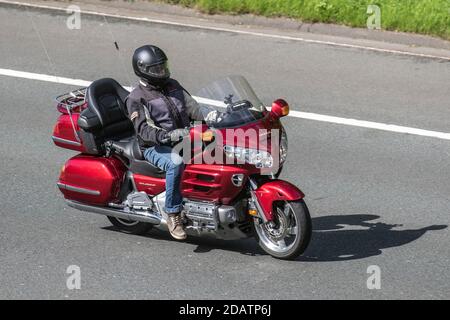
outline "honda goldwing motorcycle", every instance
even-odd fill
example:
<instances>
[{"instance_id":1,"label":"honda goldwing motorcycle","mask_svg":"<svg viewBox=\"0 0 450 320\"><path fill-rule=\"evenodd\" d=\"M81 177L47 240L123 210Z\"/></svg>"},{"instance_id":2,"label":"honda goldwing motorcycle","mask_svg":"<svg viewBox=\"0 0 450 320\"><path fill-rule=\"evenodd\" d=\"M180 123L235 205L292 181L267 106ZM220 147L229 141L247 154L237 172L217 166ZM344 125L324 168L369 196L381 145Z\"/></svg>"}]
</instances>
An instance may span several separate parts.
<instances>
[{"instance_id":1,"label":"honda goldwing motorcycle","mask_svg":"<svg viewBox=\"0 0 450 320\"><path fill-rule=\"evenodd\" d=\"M188 147L182 150L183 159L188 159L182 178L183 218L187 234L193 236L212 236L219 239L230 240L242 239L254 236L262 249L274 257L282 259L294 259L305 251L311 238L311 220L302 191L295 186L278 178L287 156L287 135L279 119L289 113L289 105L283 99L275 100L269 112L258 98L246 80L240 76L232 76L215 82L200 91L196 98L200 105L221 111L220 121L212 123L199 123L191 125ZM165 198L165 173L145 160L139 146L133 125L127 114L125 102L129 92L112 79L105 78L93 82L89 87L73 91L56 98L57 108L61 113L54 128L52 139L57 146L80 152L63 165L57 184L69 206L84 211L105 215L114 226L123 231L135 234L144 234L154 227L167 231L167 215L164 210Z\"/></svg>"}]
</instances>

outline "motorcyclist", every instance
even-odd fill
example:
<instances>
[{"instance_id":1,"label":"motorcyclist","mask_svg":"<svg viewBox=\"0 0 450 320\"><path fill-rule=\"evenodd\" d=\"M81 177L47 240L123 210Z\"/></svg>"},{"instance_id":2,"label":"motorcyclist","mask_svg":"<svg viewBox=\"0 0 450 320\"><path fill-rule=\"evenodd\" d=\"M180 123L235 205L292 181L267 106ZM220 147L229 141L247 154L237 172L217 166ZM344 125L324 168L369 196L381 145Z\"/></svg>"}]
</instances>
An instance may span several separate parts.
<instances>
[{"instance_id":1,"label":"motorcyclist","mask_svg":"<svg viewBox=\"0 0 450 320\"><path fill-rule=\"evenodd\" d=\"M126 104L129 116L134 125L145 159L166 172L166 187L165 210L168 215L167 225L172 237L178 240L186 239L186 235L182 221L181 213L182 209L181 178L184 168L182 157L172 151L173 144L189 134L190 120L205 120L209 122L213 122L220 118L220 112L200 106L182 86L175 80L171 78L166 54L158 47L151 45L145 45L135 50L132 59L132 64L135 74L140 78L138 87L134 88L127 99Z\"/></svg>"}]
</instances>

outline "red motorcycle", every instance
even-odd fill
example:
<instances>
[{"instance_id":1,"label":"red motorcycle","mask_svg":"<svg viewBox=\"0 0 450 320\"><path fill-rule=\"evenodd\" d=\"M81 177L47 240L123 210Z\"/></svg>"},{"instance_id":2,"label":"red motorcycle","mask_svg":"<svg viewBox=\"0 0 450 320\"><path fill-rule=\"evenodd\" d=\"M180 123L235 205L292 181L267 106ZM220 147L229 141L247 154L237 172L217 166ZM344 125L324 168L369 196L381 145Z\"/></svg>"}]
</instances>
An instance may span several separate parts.
<instances>
[{"instance_id":1,"label":"red motorcycle","mask_svg":"<svg viewBox=\"0 0 450 320\"><path fill-rule=\"evenodd\" d=\"M186 163L181 185L183 197L183 217L187 235L212 236L219 239L234 240L254 236L263 250L274 257L284 259L292 259L302 254L307 247L311 236L311 220L302 191L295 186L278 178L287 156L287 135L279 119L289 113L289 106L283 99L276 100L268 111L242 76L232 76L213 83L199 92L196 98L199 104L221 111L220 119L213 123L194 123L190 129L190 137L177 145ZM164 210L165 198L165 173L145 160L139 147L133 126L127 115L125 100L129 92L112 79L99 79L87 87L56 97L57 107L61 114L54 128L52 139L57 146L77 151L81 153L68 160L62 168L57 185L64 196L69 206L84 211L105 215L114 226L123 231L135 234L144 234L154 227L167 231L167 215Z\"/></svg>"}]
</instances>

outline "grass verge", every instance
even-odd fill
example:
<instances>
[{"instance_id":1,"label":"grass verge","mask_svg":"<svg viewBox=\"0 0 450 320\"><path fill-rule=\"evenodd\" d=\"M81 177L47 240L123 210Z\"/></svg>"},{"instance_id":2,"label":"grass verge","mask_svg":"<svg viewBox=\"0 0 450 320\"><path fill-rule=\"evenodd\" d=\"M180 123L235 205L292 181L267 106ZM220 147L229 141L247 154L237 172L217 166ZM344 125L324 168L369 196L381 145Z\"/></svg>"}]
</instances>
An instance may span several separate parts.
<instances>
[{"instance_id":1,"label":"grass verge","mask_svg":"<svg viewBox=\"0 0 450 320\"><path fill-rule=\"evenodd\" d=\"M438 36L450 41L450 0L327 0L158 0L160 1L195 8L205 13L214 14L224 13L229 14L252 14L270 17L286 17L299 19L306 22L317 22L341 24L356 27L367 27L367 21L372 14L367 13L368 5L377 5L381 10L381 28L385 30L411 32Z\"/></svg>"}]
</instances>

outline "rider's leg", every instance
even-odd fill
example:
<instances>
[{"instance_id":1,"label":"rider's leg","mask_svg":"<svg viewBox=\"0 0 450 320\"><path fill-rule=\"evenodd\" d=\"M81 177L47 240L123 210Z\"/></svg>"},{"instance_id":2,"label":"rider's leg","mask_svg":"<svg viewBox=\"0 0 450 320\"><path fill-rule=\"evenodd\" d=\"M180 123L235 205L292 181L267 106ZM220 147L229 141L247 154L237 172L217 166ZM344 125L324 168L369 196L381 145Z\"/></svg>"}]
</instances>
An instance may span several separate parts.
<instances>
[{"instance_id":1,"label":"rider's leg","mask_svg":"<svg viewBox=\"0 0 450 320\"><path fill-rule=\"evenodd\" d=\"M166 171L166 188L165 211L169 216L168 227L169 225L169 230L174 238L179 239L184 239L186 235L183 229L180 213L182 209L181 180L184 168L182 157L175 153L172 153L172 148L165 146L157 146L146 149L144 152L144 158L162 170Z\"/></svg>"}]
</instances>

